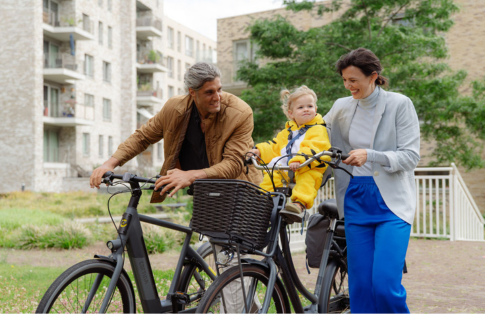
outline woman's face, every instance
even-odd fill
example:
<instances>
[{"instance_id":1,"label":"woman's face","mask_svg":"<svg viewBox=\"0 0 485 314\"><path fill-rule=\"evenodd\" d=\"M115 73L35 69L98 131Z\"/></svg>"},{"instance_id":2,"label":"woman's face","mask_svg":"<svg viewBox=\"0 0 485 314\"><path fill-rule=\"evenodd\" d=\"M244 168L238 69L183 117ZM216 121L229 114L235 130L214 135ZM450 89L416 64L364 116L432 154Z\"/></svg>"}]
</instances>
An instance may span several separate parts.
<instances>
[{"instance_id":1,"label":"woman's face","mask_svg":"<svg viewBox=\"0 0 485 314\"><path fill-rule=\"evenodd\" d=\"M360 99L368 97L375 89L375 81L378 75L375 71L371 76L366 76L358 67L350 66L342 70L342 76L345 88L350 91L354 99Z\"/></svg>"}]
</instances>

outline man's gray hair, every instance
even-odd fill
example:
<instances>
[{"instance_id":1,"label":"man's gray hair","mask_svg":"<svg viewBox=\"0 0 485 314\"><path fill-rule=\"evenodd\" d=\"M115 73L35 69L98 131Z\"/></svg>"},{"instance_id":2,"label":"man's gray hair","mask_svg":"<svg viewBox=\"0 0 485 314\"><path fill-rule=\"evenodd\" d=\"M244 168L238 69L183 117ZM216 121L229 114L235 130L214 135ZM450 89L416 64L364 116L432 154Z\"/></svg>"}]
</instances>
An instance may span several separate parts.
<instances>
[{"instance_id":1,"label":"man's gray hair","mask_svg":"<svg viewBox=\"0 0 485 314\"><path fill-rule=\"evenodd\" d=\"M213 64L202 62L198 62L189 68L186 72L184 76L184 83L187 89L192 88L195 92L201 89L205 82L212 81L217 77L221 78L221 73L219 69Z\"/></svg>"}]
</instances>

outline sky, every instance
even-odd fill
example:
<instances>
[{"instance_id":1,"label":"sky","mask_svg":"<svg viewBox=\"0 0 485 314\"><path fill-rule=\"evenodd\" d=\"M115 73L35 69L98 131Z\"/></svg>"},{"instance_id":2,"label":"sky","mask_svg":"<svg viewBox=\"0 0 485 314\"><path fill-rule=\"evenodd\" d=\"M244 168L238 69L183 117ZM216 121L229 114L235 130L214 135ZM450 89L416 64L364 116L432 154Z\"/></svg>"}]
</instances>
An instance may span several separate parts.
<instances>
[{"instance_id":1,"label":"sky","mask_svg":"<svg viewBox=\"0 0 485 314\"><path fill-rule=\"evenodd\" d=\"M215 41L217 40L217 19L268 10L274 9L282 7L283 0L164 0L164 14L170 18L202 34Z\"/></svg>"}]
</instances>

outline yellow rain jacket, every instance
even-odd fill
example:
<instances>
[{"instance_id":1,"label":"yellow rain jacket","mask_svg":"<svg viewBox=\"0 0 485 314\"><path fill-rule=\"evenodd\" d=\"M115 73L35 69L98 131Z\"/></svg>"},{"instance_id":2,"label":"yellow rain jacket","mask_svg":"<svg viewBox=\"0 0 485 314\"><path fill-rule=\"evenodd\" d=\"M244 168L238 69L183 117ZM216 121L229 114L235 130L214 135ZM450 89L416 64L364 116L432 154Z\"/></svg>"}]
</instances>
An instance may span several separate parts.
<instances>
[{"instance_id":1,"label":"yellow rain jacket","mask_svg":"<svg viewBox=\"0 0 485 314\"><path fill-rule=\"evenodd\" d=\"M256 148L260 151L262 160L271 167L276 163L280 165L287 165L293 162L298 162L302 163L306 160L305 156L294 156L288 162L287 158L281 158L281 156L287 155L287 146L289 142L290 129L294 138L297 136L298 132L308 126L310 126L305 133L295 140L291 148L291 153L304 154L310 156L324 150L328 150L331 146L322 116L318 114L308 123L299 126L293 121L288 121L285 126L285 129L278 133L276 137L270 141L256 145ZM306 167L296 171L295 176L296 185L293 189L291 200L300 202L308 208L313 207L313 202L321 185L322 175L327 167L316 167L322 165L319 161L315 161ZM269 175L265 174L261 187L266 190L273 191L273 186ZM276 172L273 174L275 186L282 187L282 175ZM326 160L330 161L330 157L323 157L322 159L327 158Z\"/></svg>"}]
</instances>

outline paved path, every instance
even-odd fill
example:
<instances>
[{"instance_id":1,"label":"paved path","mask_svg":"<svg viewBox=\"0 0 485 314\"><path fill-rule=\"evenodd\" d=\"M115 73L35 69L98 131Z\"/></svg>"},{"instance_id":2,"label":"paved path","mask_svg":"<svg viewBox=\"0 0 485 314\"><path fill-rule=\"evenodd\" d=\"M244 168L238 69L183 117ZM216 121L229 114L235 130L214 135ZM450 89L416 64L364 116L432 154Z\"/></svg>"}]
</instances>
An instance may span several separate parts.
<instances>
[{"instance_id":1,"label":"paved path","mask_svg":"<svg viewBox=\"0 0 485 314\"><path fill-rule=\"evenodd\" d=\"M411 239L409 247L407 261L409 273L403 276L403 283L408 292L408 304L411 312L442 313L485 313L485 242L457 242L430 240L421 240ZM81 250L64 251L42 250L25 251L0 249L0 255L7 263L40 266L51 266L67 268L71 265L84 259L91 258L95 253L108 255L109 253L104 244L98 244ZM174 269L178 256L176 251L162 254L150 256L152 267L159 269ZM306 271L304 254L294 254L295 263L304 283L309 287L313 286L318 272L315 268L309 276Z\"/></svg>"}]
</instances>

